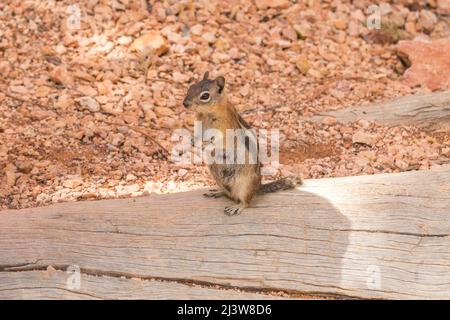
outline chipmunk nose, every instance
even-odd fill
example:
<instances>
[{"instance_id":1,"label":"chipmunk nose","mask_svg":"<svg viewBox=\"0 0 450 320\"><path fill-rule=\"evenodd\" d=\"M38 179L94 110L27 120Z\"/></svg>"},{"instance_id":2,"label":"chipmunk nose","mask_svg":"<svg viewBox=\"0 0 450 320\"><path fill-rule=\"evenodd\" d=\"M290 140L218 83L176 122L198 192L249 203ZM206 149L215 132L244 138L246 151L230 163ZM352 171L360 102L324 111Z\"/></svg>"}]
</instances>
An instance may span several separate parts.
<instances>
[{"instance_id":1,"label":"chipmunk nose","mask_svg":"<svg viewBox=\"0 0 450 320\"><path fill-rule=\"evenodd\" d=\"M189 106L189 102L185 99L183 102L183 106L186 108L190 107Z\"/></svg>"}]
</instances>

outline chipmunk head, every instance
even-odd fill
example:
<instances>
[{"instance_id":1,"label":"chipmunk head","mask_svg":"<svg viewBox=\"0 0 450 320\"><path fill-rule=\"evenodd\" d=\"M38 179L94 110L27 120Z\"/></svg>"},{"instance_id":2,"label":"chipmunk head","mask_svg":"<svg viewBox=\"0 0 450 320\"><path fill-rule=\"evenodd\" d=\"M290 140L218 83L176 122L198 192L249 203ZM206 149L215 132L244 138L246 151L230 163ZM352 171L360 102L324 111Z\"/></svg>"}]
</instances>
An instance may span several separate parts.
<instances>
[{"instance_id":1,"label":"chipmunk head","mask_svg":"<svg viewBox=\"0 0 450 320\"><path fill-rule=\"evenodd\" d=\"M213 80L209 79L208 80L209 72L206 72L204 75L202 80L196 83L189 87L187 94L183 102L184 107L188 108L192 108L195 112L208 112L208 109L219 104L222 99L224 95L225 79L224 77L220 76Z\"/></svg>"}]
</instances>

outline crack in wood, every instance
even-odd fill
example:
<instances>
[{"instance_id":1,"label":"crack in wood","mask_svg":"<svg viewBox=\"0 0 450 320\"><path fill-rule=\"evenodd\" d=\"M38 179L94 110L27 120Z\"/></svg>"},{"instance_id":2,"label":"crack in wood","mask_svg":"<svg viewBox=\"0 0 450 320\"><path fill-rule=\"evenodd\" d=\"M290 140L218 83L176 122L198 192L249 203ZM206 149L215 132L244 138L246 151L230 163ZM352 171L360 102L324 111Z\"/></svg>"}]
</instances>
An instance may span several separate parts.
<instances>
[{"instance_id":1,"label":"crack in wood","mask_svg":"<svg viewBox=\"0 0 450 320\"><path fill-rule=\"evenodd\" d=\"M329 231L351 232L357 232L376 233L387 234L398 235L409 236L413 236L421 238L441 238L450 236L450 234L424 234L409 232L401 232L386 230L381 230L359 229L338 229L318 228L310 227L311 229Z\"/></svg>"},{"instance_id":2,"label":"crack in wood","mask_svg":"<svg viewBox=\"0 0 450 320\"><path fill-rule=\"evenodd\" d=\"M109 271L87 268L80 268L80 273L87 276L106 277L125 279L137 279L143 281L150 281L169 282L181 284L189 286L193 286L223 290L236 290L249 293L258 293L270 296L282 294L290 298L301 298L306 296L313 298L353 299L366 299L365 297L361 297L350 295L333 293L333 292L306 291L269 287L236 286L202 280L192 279L178 278L160 277L141 275L124 272L113 271ZM61 271L65 272L71 265L37 265L28 267L16 268L9 270L0 265L0 272L27 272L36 271L47 272L49 267L56 271ZM29 289L45 288L62 289L77 294L82 294L93 297L97 299L104 299L101 297L80 291L67 289L56 287L29 287ZM22 288L14 289L1 289L0 291L11 290L17 290ZM330 286L323 286L326 288Z\"/></svg>"},{"instance_id":3,"label":"crack in wood","mask_svg":"<svg viewBox=\"0 0 450 320\"><path fill-rule=\"evenodd\" d=\"M238 237L251 236L267 236L284 238L288 238L296 240L308 240L304 238L273 234L260 234L256 233L236 234L213 234L191 235L174 235L154 234L136 233L132 233L121 231L99 230L66 229L59 228L58 230L73 232L90 233L108 233L115 234L128 235L142 237L154 237L181 238L185 237L187 238L210 237L227 237L234 236ZM321 228L310 226L307 227L310 229L334 232L363 232L372 233L389 234L407 236L413 236L423 238L432 237L446 237L450 236L450 234L442 233L444 234L425 234L409 232L400 232L388 230L354 229L345 229L325 228ZM44 230L52 230L52 228L45 228ZM290 224L290 226L296 226L291 224Z\"/></svg>"}]
</instances>

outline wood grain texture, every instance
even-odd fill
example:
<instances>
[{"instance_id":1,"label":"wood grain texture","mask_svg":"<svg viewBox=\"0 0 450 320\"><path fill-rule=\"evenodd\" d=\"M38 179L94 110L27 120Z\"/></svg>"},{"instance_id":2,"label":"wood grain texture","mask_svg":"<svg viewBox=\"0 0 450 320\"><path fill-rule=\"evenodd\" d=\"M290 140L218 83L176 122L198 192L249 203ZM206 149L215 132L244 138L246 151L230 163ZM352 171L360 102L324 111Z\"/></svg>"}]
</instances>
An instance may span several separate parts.
<instances>
[{"instance_id":1,"label":"wood grain texture","mask_svg":"<svg viewBox=\"0 0 450 320\"><path fill-rule=\"evenodd\" d=\"M307 119L314 121L319 122L326 116L330 116L334 117L340 122L344 123L357 121L363 119L390 125L415 125L437 130L437 129L444 130L450 128L450 91L445 91L426 94L420 94L403 97L391 101L379 103L363 105L320 114Z\"/></svg>"},{"instance_id":2,"label":"wood grain texture","mask_svg":"<svg viewBox=\"0 0 450 320\"><path fill-rule=\"evenodd\" d=\"M137 278L132 278L88 275L84 273L80 274L80 286L76 286L71 277L72 273L59 270L35 271L9 272L0 272L0 299L52 299L91 300L106 299L110 300L117 299L157 299L161 300L172 299L200 299L204 300L213 299L256 299L260 300L271 299L280 299L283 297L235 290L196 286L174 282L150 280L145 280Z\"/></svg>"},{"instance_id":3,"label":"wood grain texture","mask_svg":"<svg viewBox=\"0 0 450 320\"><path fill-rule=\"evenodd\" d=\"M249 210L238 216L230 217L223 214L223 207L231 202L225 199L206 199L202 197L203 190L184 193L151 196L129 199L62 203L42 208L0 211L0 281L3 296L14 297L17 291L7 291L13 279L17 279L19 287L32 288L34 297L39 297L41 291L35 289L46 284L38 275L45 272L48 266L64 271L70 265L79 266L84 277L105 276L117 281L120 277L163 281L174 284L205 287L213 299L223 297L210 288L216 286L226 290L237 288L246 293L258 291L282 291L293 297L304 295L338 296L356 298L450 298L450 166L444 166L434 170L315 180L307 180L304 186L292 191L285 191L260 197ZM97 283L106 289L96 291L82 281L80 294L104 297L112 287L117 297L154 296L151 292L152 283L143 292L136 292L130 284L122 285L103 279ZM181 296L199 297L190 288ZM30 271L37 272L32 278L25 275ZM181 297L178 292L163 297ZM49 294L42 289L42 296Z\"/></svg>"}]
</instances>

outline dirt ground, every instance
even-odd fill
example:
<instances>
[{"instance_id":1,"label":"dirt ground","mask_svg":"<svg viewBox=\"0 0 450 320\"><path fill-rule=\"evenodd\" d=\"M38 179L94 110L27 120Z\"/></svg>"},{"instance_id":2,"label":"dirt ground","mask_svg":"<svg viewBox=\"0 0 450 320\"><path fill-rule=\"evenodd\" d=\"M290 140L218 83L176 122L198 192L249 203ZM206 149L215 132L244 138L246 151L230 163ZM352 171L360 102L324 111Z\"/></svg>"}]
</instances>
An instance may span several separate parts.
<instances>
[{"instance_id":1,"label":"dirt ground","mask_svg":"<svg viewBox=\"0 0 450 320\"><path fill-rule=\"evenodd\" d=\"M362 120L344 125L327 118L323 123L313 123L303 119L320 112L418 93L449 89L421 82L420 76L406 82L404 72L412 63L397 51L397 41L417 39L431 43L450 37L450 9L447 1L388 1L380 4L382 29L374 31L365 26L371 1L302 1L272 0L193 1L95 0L68 1L40 0L26 1L4 0L0 4L0 209L47 205L53 202L135 196L153 192L159 193L185 191L213 184L204 165L174 165L163 151L174 147L170 138L175 128L192 129L193 117L181 104L188 87L208 69L213 76L225 75L229 97L249 123L256 128L279 129L281 136L280 167L275 175L264 177L269 180L285 174L301 174L307 179L424 169L450 158L450 140L448 132L435 133L408 126L390 127ZM355 143L355 132L367 139L368 143Z\"/></svg>"}]
</instances>

